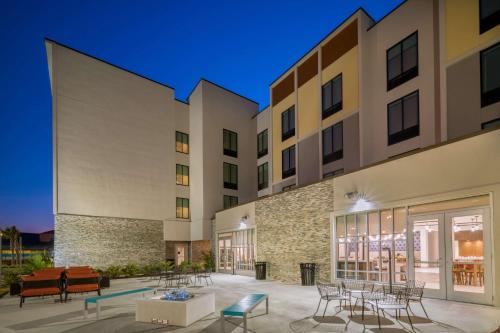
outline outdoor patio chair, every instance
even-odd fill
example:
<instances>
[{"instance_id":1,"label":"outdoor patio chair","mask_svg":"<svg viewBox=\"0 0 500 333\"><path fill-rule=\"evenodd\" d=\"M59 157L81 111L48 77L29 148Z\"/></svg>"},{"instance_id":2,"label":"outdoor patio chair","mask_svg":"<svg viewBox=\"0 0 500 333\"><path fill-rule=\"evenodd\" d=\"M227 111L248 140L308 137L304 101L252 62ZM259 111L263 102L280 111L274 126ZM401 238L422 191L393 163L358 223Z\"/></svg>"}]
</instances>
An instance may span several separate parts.
<instances>
[{"instance_id":1,"label":"outdoor patio chair","mask_svg":"<svg viewBox=\"0 0 500 333\"><path fill-rule=\"evenodd\" d=\"M409 296L409 300L410 302L419 303L422 308L425 315L429 320L429 317L426 311L422 302L422 299L424 291L425 286L425 282L421 281L409 280L407 284L410 287L411 293ZM410 310L411 312L411 307Z\"/></svg>"},{"instance_id":2,"label":"outdoor patio chair","mask_svg":"<svg viewBox=\"0 0 500 333\"><path fill-rule=\"evenodd\" d=\"M67 302L68 294L73 293L81 293L96 292L99 296L101 295L100 288L100 274L93 272L83 272L76 270L67 270L65 274L66 278L65 295L65 300Z\"/></svg>"},{"instance_id":3,"label":"outdoor patio chair","mask_svg":"<svg viewBox=\"0 0 500 333\"><path fill-rule=\"evenodd\" d=\"M20 285L21 285L20 300L20 306L21 308L26 298L31 297L37 297L55 295L59 295L61 303L62 301L62 290L61 275L56 273L57 274L45 274L37 276L21 276L21 280Z\"/></svg>"},{"instance_id":4,"label":"outdoor patio chair","mask_svg":"<svg viewBox=\"0 0 500 333\"><path fill-rule=\"evenodd\" d=\"M350 297L346 296L341 290L341 283L325 283L317 282L316 284L320 297L318 305L316 310L313 316L315 316L319 310L322 301L324 300L327 302L324 309L323 316L324 317L326 313L327 308L330 301L338 300L339 304L340 310L333 315L335 315L342 311L342 302L343 300L346 307L348 300L352 309Z\"/></svg>"},{"instance_id":5,"label":"outdoor patio chair","mask_svg":"<svg viewBox=\"0 0 500 333\"><path fill-rule=\"evenodd\" d=\"M374 284L369 282L356 280L347 279L342 281L342 290L345 296L348 296L350 299L353 298L355 299L354 308L355 309L360 298L362 301L362 314L364 317L364 298L371 293L374 289ZM351 313L351 317L353 314L353 306L350 307Z\"/></svg>"},{"instance_id":6,"label":"outdoor patio chair","mask_svg":"<svg viewBox=\"0 0 500 333\"><path fill-rule=\"evenodd\" d=\"M376 309L378 325L379 329L381 329L380 316L380 310L385 317L385 313L391 310L395 310L395 318L404 329L404 325L398 320L398 312L400 317L401 310L404 310L406 312L412 331L414 332L413 324L409 313L410 309L410 297L414 292L415 287L412 285L408 285L405 287L393 289L393 293L375 292L370 293L369 299L366 300L367 303L371 305Z\"/></svg>"},{"instance_id":7,"label":"outdoor patio chair","mask_svg":"<svg viewBox=\"0 0 500 333\"><path fill-rule=\"evenodd\" d=\"M205 282L207 286L209 285L208 281L209 279L211 283L213 286L213 281L211 278L211 270L207 269L206 269L201 272L197 274L196 278L200 280L200 284L202 279L205 279Z\"/></svg>"}]
</instances>

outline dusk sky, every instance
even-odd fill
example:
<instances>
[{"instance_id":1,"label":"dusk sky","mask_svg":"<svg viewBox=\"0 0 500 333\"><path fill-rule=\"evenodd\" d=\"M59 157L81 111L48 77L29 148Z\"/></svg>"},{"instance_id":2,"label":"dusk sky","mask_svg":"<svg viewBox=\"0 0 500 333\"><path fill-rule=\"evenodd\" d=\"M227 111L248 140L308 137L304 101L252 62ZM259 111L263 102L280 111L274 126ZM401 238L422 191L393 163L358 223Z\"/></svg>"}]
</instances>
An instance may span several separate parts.
<instances>
[{"instance_id":1,"label":"dusk sky","mask_svg":"<svg viewBox=\"0 0 500 333\"><path fill-rule=\"evenodd\" d=\"M2 0L0 4L0 157L0 228L15 225L22 231L40 232L53 228L52 195L52 166L51 97L44 41L46 37L175 88L177 98L184 100L201 76L258 102L261 109L268 105L270 83L361 5L376 21L399 4L402 0L364 1L345 0L311 1L95 1L40 1Z\"/></svg>"}]
</instances>

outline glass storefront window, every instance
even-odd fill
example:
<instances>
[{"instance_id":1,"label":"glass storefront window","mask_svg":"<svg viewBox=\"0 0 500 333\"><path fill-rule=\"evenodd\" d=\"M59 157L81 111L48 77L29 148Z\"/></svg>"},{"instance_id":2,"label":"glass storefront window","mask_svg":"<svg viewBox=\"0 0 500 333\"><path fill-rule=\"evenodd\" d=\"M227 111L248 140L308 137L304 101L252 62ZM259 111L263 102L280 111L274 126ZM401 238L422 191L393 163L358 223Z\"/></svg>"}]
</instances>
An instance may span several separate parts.
<instances>
[{"instance_id":1,"label":"glass storefront window","mask_svg":"<svg viewBox=\"0 0 500 333\"><path fill-rule=\"evenodd\" d=\"M340 216L336 218L336 237L339 238L345 238L345 228L344 217L342 216Z\"/></svg>"},{"instance_id":2,"label":"glass storefront window","mask_svg":"<svg viewBox=\"0 0 500 333\"><path fill-rule=\"evenodd\" d=\"M348 238L356 235L356 219L355 221L356 216L354 215L348 215L346 218L347 236Z\"/></svg>"},{"instance_id":3,"label":"glass storefront window","mask_svg":"<svg viewBox=\"0 0 500 333\"><path fill-rule=\"evenodd\" d=\"M379 213L377 212L373 212L368 214L369 234L370 238L377 237L380 235L379 222ZM375 239L370 239L373 240L377 240Z\"/></svg>"},{"instance_id":4,"label":"glass storefront window","mask_svg":"<svg viewBox=\"0 0 500 333\"><path fill-rule=\"evenodd\" d=\"M360 213L336 217L336 225L337 277L374 281L389 281L389 263L392 268L392 280L396 282L404 282L407 278L407 244L406 239L407 211L405 207L378 211ZM389 261L389 248L391 252L391 262Z\"/></svg>"},{"instance_id":5,"label":"glass storefront window","mask_svg":"<svg viewBox=\"0 0 500 333\"><path fill-rule=\"evenodd\" d=\"M381 232L382 235L392 234L393 233L392 220L393 222L392 215L392 210L385 210L380 212Z\"/></svg>"}]
</instances>

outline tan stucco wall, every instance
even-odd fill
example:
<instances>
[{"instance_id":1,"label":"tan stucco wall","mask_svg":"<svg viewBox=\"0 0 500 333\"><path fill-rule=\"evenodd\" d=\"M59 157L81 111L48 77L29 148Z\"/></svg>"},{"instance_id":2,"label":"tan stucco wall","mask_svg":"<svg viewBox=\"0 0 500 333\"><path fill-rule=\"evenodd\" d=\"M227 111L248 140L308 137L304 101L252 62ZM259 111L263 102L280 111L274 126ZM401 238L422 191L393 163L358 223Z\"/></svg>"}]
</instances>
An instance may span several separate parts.
<instances>
[{"instance_id":1,"label":"tan stucco wall","mask_svg":"<svg viewBox=\"0 0 500 333\"><path fill-rule=\"evenodd\" d=\"M256 146L256 122L251 120L258 110L258 105L240 96L219 87L207 81L201 80L190 97L191 115L190 114L191 134L193 145L190 170L192 176L191 191L194 195L191 216L191 240L210 239L210 223L216 212L223 209L223 194L237 196L240 203L251 201L257 197ZM223 189L223 161L238 165L238 190ZM227 129L238 133L238 158L223 155L223 129Z\"/></svg>"},{"instance_id":2,"label":"tan stucco wall","mask_svg":"<svg viewBox=\"0 0 500 333\"><path fill-rule=\"evenodd\" d=\"M477 52L477 49L484 48L488 45L500 39L500 26L497 26L481 34L479 30L480 23L479 6L479 0L444 0L444 11L443 16L445 25L445 35L446 63L449 63L468 55L472 52Z\"/></svg>"},{"instance_id":3,"label":"tan stucco wall","mask_svg":"<svg viewBox=\"0 0 500 333\"><path fill-rule=\"evenodd\" d=\"M428 146L436 143L435 136L435 93L434 58L433 1L408 1L403 4L394 12L378 23L360 37L362 70L360 73L362 109L360 114L361 152L361 165L368 165L414 149ZM387 104L410 93L419 89L420 136L389 146L387 138ZM386 52L389 48L417 30L418 30L418 76L387 92Z\"/></svg>"},{"instance_id":4,"label":"tan stucco wall","mask_svg":"<svg viewBox=\"0 0 500 333\"><path fill-rule=\"evenodd\" d=\"M55 197L54 212L67 214L118 217L152 220L161 220L175 217L175 184L174 105L173 90L167 87L135 75L90 57L53 43L46 43L51 50L51 67L54 125L54 187Z\"/></svg>"},{"instance_id":5,"label":"tan stucco wall","mask_svg":"<svg viewBox=\"0 0 500 333\"><path fill-rule=\"evenodd\" d=\"M217 233L228 231L239 230L240 226L241 219L246 216L246 228L251 228L255 227L255 201L249 203L237 206L230 209L224 210L216 213L216 229L215 227Z\"/></svg>"}]
</instances>

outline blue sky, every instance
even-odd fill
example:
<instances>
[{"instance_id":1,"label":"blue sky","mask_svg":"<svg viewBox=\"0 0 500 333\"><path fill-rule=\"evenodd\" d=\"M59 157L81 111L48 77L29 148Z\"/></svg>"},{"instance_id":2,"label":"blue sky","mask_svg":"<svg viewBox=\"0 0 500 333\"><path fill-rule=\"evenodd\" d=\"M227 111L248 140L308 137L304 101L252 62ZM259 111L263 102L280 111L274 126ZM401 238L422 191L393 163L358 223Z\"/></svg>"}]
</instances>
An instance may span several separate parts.
<instances>
[{"instance_id":1,"label":"blue sky","mask_svg":"<svg viewBox=\"0 0 500 333\"><path fill-rule=\"evenodd\" d=\"M53 228L52 193L51 100L47 65L43 39L47 37L175 88L177 98L185 99L199 78L204 77L260 103L261 109L268 104L269 84L351 13L361 6L377 21L399 4L401 0L355 1L351 0L307 1L126 1L36 1L2 0L0 6L0 229L14 224L22 231L43 231Z\"/></svg>"}]
</instances>

